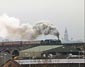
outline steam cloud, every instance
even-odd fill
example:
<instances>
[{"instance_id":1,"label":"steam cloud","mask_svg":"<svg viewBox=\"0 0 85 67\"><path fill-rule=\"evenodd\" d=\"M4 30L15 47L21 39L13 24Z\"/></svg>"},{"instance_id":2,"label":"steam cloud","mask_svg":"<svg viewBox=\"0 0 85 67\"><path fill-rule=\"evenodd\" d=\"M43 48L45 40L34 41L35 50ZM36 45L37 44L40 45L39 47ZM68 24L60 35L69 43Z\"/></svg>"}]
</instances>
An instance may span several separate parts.
<instances>
[{"instance_id":1,"label":"steam cloud","mask_svg":"<svg viewBox=\"0 0 85 67\"><path fill-rule=\"evenodd\" d=\"M55 26L51 24L45 23L47 22L42 22L38 23L34 26L32 27L31 25L27 24L21 24L19 19L13 18L15 17L10 17L5 14L1 16L0 17L0 37L10 40L30 40L37 39L35 38L42 34L47 35L49 34L57 36L59 39L59 35L58 37L59 33Z\"/></svg>"}]
</instances>

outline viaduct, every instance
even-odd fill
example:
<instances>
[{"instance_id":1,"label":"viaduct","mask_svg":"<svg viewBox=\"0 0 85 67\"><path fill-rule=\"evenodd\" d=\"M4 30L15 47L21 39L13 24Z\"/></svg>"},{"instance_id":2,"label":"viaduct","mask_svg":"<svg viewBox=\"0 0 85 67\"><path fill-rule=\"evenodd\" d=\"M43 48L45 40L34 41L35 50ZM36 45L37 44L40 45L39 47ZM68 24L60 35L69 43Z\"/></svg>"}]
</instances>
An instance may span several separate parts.
<instances>
[{"instance_id":1,"label":"viaduct","mask_svg":"<svg viewBox=\"0 0 85 67\"><path fill-rule=\"evenodd\" d=\"M18 56L19 55L19 51L24 50L29 48L36 47L40 45L45 45L46 46L46 45L53 45L48 43L48 44L41 44L41 41L8 41L8 42L0 42L0 52L7 52L10 53L11 55L17 55ZM58 44L58 45L65 45L65 46L69 46L70 47L70 46L75 46L81 48L84 47L85 50L85 43L63 43L63 44L61 43L61 44ZM56 45L57 45L57 44Z\"/></svg>"}]
</instances>

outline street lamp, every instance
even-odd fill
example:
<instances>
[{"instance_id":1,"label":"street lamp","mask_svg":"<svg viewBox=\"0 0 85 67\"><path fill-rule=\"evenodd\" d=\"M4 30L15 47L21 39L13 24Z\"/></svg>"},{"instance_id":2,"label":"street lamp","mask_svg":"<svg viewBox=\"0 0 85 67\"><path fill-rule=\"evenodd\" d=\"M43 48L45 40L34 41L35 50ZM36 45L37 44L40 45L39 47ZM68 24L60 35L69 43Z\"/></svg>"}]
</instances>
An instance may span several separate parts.
<instances>
[{"instance_id":1,"label":"street lamp","mask_svg":"<svg viewBox=\"0 0 85 67\"><path fill-rule=\"evenodd\" d=\"M31 59L30 56L31 57L29 52L29 66L30 67L31 67L30 60Z\"/></svg>"},{"instance_id":2,"label":"street lamp","mask_svg":"<svg viewBox=\"0 0 85 67\"><path fill-rule=\"evenodd\" d=\"M80 58L80 50L79 52L79 60ZM80 67L80 63L79 62L79 67Z\"/></svg>"}]
</instances>

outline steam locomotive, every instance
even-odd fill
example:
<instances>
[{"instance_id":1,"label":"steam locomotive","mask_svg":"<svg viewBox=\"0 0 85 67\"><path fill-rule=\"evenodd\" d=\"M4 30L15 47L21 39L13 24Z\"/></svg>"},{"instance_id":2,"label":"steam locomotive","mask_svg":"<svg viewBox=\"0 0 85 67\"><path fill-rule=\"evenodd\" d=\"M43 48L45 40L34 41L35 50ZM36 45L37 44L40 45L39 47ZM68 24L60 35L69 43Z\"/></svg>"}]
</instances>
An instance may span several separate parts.
<instances>
[{"instance_id":1,"label":"steam locomotive","mask_svg":"<svg viewBox=\"0 0 85 67\"><path fill-rule=\"evenodd\" d=\"M51 39L47 39L45 40L33 41L10 41L4 42L0 42L0 46L11 46L9 47L18 46L22 46L25 45L23 46L27 45L25 46L30 45L37 45L35 44L40 45L49 45L56 44L54 45L58 44L61 44L61 40L55 40Z\"/></svg>"},{"instance_id":2,"label":"steam locomotive","mask_svg":"<svg viewBox=\"0 0 85 67\"><path fill-rule=\"evenodd\" d=\"M60 44L61 44L61 40L58 40L54 39L56 40L51 39L47 39L45 40L41 40L40 43L42 45L50 45L55 44L53 45Z\"/></svg>"}]
</instances>

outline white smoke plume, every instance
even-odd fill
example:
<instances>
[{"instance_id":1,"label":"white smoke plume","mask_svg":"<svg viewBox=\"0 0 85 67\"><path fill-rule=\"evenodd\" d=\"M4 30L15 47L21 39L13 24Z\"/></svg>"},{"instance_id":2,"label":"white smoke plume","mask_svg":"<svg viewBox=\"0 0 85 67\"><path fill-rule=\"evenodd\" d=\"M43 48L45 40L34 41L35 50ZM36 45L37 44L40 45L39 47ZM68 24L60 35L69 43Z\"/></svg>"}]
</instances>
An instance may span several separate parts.
<instances>
[{"instance_id":1,"label":"white smoke plume","mask_svg":"<svg viewBox=\"0 0 85 67\"><path fill-rule=\"evenodd\" d=\"M6 38L4 37L8 36L7 30L6 26L13 27L18 27L19 25L19 20L13 17L9 17L5 14L4 13L1 17L0 15L0 37Z\"/></svg>"},{"instance_id":2,"label":"white smoke plume","mask_svg":"<svg viewBox=\"0 0 85 67\"><path fill-rule=\"evenodd\" d=\"M20 20L13 17L10 17L5 14L1 16L0 17L0 37L10 40L30 40L37 39L35 38L42 34L47 35L49 34L54 35L58 37L59 33L56 28L55 26L54 28L54 25L46 23L47 22L42 22L38 23L34 26L32 28L32 26L28 24L24 24L20 23Z\"/></svg>"}]
</instances>

